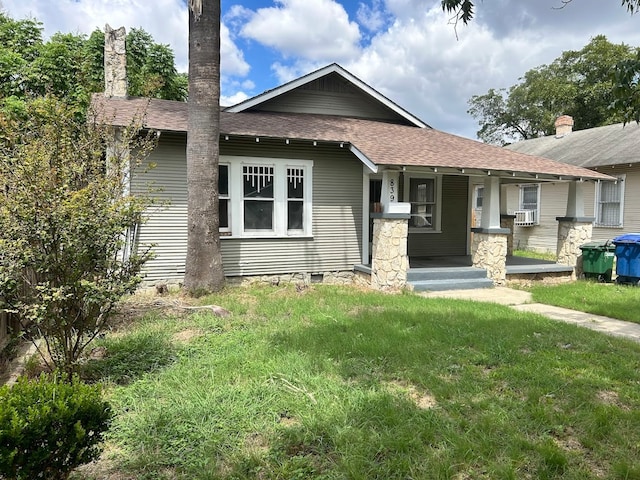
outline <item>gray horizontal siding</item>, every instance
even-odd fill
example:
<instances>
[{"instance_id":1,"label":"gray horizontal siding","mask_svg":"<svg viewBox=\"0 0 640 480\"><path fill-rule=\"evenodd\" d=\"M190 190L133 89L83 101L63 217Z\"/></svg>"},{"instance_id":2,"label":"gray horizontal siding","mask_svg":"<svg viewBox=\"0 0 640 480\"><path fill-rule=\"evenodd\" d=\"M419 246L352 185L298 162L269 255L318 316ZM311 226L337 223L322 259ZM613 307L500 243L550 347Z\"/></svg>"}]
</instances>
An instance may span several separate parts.
<instances>
[{"instance_id":1,"label":"gray horizontal siding","mask_svg":"<svg viewBox=\"0 0 640 480\"><path fill-rule=\"evenodd\" d=\"M338 75L334 75L319 79L301 88L296 89L271 100L262 103L254 108L255 110L276 112L322 114L366 118L401 122L406 123L401 117L352 85Z\"/></svg>"},{"instance_id":2,"label":"gray horizontal siding","mask_svg":"<svg viewBox=\"0 0 640 480\"><path fill-rule=\"evenodd\" d=\"M225 275L230 276L349 270L361 259L362 191L362 165L348 150L333 146L313 146L309 144L286 144L273 141L233 140L221 142L221 155L261 156L271 158L289 158L313 160L313 238L248 239L222 238L221 245ZM146 281L152 283L163 280L180 281L184 274L187 232L186 162L184 136L162 134L158 147L148 160L156 166L132 181L134 191L142 191L147 183L161 188L155 196L161 201L170 202L150 209L148 222L141 227L138 241L142 245L154 244L155 257L145 266Z\"/></svg>"}]
</instances>

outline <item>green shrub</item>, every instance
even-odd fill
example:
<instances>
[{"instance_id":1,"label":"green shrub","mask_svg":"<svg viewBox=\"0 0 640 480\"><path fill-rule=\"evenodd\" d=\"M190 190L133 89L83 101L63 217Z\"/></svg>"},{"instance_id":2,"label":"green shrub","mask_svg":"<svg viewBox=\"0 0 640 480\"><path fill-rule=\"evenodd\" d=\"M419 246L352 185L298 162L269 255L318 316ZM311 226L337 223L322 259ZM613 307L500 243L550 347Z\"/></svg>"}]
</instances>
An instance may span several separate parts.
<instances>
[{"instance_id":1,"label":"green shrub","mask_svg":"<svg viewBox=\"0 0 640 480\"><path fill-rule=\"evenodd\" d=\"M4 386L0 388L0 478L13 479L66 479L74 468L96 459L101 451L101 442L113 415L107 402L103 401L100 386L83 384L76 377L70 382L62 381L63 375L43 375L34 381L23 377L12 387Z\"/></svg>"}]
</instances>

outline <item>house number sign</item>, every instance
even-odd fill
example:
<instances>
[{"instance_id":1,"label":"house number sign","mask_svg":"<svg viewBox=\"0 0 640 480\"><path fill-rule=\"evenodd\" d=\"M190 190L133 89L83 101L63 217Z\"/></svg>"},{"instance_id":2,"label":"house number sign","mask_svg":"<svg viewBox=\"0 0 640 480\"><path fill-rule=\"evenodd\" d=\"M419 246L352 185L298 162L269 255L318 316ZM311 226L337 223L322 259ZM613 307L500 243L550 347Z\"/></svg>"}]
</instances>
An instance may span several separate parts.
<instances>
[{"instance_id":1,"label":"house number sign","mask_svg":"<svg viewBox=\"0 0 640 480\"><path fill-rule=\"evenodd\" d=\"M394 202L396 201L396 180L392 177L389 181L389 201Z\"/></svg>"}]
</instances>

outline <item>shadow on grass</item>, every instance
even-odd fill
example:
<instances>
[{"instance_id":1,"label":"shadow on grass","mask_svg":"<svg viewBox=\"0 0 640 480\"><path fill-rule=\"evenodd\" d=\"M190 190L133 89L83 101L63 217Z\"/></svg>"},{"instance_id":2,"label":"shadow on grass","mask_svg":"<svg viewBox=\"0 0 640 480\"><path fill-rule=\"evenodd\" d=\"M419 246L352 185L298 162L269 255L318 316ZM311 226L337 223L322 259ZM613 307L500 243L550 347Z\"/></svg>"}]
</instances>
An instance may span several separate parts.
<instances>
[{"instance_id":1,"label":"shadow on grass","mask_svg":"<svg viewBox=\"0 0 640 480\"><path fill-rule=\"evenodd\" d=\"M91 358L82 366L80 374L86 381L108 381L122 385L128 384L144 374L158 371L174 362L175 358L175 353L168 336L155 331L142 330L134 332L125 336L108 337L98 342Z\"/></svg>"}]
</instances>

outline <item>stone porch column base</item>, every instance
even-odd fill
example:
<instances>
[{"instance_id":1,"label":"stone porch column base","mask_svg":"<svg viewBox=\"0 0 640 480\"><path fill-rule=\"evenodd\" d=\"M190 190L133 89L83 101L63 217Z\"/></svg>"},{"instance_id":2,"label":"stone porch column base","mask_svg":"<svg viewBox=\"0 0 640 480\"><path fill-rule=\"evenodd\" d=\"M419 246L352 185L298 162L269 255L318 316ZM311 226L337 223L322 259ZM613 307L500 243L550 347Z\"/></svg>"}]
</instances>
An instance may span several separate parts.
<instances>
[{"instance_id":1,"label":"stone porch column base","mask_svg":"<svg viewBox=\"0 0 640 480\"><path fill-rule=\"evenodd\" d=\"M409 262L407 248L408 224L409 215L401 214L371 214L374 220L372 246L371 279L372 288L385 291L393 291L402 289L406 287Z\"/></svg>"},{"instance_id":2,"label":"stone porch column base","mask_svg":"<svg viewBox=\"0 0 640 480\"><path fill-rule=\"evenodd\" d=\"M471 248L472 263L474 267L485 269L489 278L499 285L506 283L506 270L507 240L510 230L501 228L486 229L478 228L472 228L473 238Z\"/></svg>"},{"instance_id":3,"label":"stone porch column base","mask_svg":"<svg viewBox=\"0 0 640 480\"><path fill-rule=\"evenodd\" d=\"M594 217L557 217L558 225L557 252L557 263L574 267L574 271L572 277L574 280L583 273L582 266L582 253L580 246L591 241Z\"/></svg>"}]
</instances>

